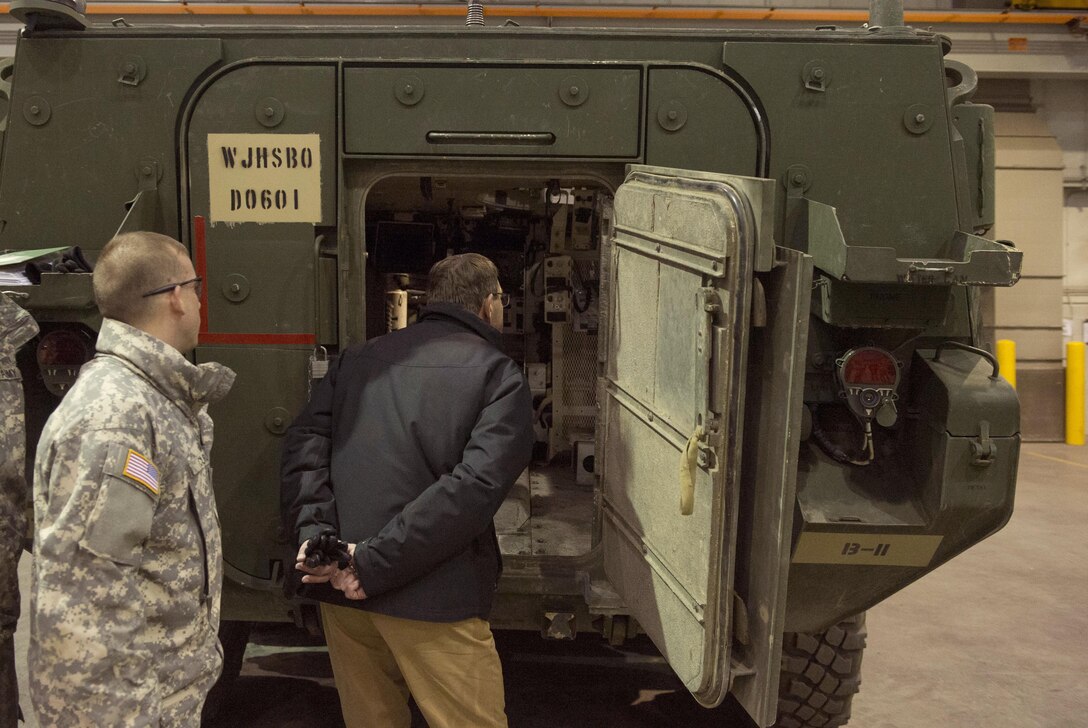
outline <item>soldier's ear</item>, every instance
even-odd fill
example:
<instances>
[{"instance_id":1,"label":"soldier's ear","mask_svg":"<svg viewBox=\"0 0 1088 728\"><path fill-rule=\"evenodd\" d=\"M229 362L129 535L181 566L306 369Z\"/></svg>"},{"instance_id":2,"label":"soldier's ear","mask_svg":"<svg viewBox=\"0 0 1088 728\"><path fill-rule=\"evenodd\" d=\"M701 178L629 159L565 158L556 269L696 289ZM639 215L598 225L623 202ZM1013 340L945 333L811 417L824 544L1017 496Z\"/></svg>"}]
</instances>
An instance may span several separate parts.
<instances>
[{"instance_id":1,"label":"soldier's ear","mask_svg":"<svg viewBox=\"0 0 1088 728\"><path fill-rule=\"evenodd\" d=\"M168 303L171 313L180 316L184 315L186 311L185 307L185 303L183 299L184 289L182 286L175 286L169 293L164 296Z\"/></svg>"}]
</instances>

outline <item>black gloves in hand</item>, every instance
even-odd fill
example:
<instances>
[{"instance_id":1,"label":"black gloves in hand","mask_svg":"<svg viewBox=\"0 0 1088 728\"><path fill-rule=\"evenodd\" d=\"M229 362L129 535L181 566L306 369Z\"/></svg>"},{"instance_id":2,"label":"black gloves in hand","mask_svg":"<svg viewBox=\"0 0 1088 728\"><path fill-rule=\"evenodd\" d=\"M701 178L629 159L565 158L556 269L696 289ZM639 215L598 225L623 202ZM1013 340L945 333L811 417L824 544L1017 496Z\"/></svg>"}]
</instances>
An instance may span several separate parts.
<instances>
[{"instance_id":1,"label":"black gloves in hand","mask_svg":"<svg viewBox=\"0 0 1088 728\"><path fill-rule=\"evenodd\" d=\"M348 549L348 544L338 539L337 533L330 528L307 540L304 563L309 569L336 563L338 569L344 569L348 567L351 559Z\"/></svg>"}]
</instances>

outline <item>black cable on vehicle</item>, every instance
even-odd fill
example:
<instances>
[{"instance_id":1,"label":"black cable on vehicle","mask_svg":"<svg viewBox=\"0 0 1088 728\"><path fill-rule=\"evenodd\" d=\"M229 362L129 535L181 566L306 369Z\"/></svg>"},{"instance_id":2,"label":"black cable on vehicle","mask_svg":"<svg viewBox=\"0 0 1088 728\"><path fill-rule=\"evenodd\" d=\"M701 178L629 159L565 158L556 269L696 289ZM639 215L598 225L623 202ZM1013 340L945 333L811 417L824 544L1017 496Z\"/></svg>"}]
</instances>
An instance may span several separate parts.
<instances>
[{"instance_id":1,"label":"black cable on vehicle","mask_svg":"<svg viewBox=\"0 0 1088 728\"><path fill-rule=\"evenodd\" d=\"M851 456L836 444L835 444L821 427L818 414L820 409L813 404L811 435L823 451L830 457L838 462L860 466L870 465L874 458L871 430L864 433L863 449L867 449L868 459L863 460Z\"/></svg>"}]
</instances>

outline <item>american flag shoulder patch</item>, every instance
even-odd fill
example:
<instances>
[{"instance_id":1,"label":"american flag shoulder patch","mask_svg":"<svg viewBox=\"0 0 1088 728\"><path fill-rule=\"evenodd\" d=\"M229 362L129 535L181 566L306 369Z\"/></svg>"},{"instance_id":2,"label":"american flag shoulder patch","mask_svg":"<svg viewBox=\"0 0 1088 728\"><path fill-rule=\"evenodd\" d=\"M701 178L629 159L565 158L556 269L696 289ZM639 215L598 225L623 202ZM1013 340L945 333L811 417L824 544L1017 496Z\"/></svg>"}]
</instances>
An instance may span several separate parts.
<instances>
[{"instance_id":1,"label":"american flag shoulder patch","mask_svg":"<svg viewBox=\"0 0 1088 728\"><path fill-rule=\"evenodd\" d=\"M159 485L159 471L151 460L129 448L122 474L134 481L153 495L158 496L160 492Z\"/></svg>"}]
</instances>

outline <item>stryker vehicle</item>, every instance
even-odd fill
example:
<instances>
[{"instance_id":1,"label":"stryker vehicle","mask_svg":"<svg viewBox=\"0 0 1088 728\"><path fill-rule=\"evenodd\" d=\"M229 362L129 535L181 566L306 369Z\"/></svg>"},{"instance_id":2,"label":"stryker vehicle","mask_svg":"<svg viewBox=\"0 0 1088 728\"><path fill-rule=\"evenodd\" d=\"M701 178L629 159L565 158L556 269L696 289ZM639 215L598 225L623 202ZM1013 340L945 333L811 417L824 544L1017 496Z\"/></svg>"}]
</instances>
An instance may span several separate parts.
<instances>
[{"instance_id":1,"label":"stryker vehicle","mask_svg":"<svg viewBox=\"0 0 1088 728\"><path fill-rule=\"evenodd\" d=\"M902 8L877 6L867 28L803 31L652 31L491 27L93 25L73 7L47 0L15 0L11 12L28 24L1 74L8 106L0 175L0 249L37 252L34 283L11 286L42 326L24 358L31 438L92 351L98 316L88 274L53 265L44 249L80 246L90 260L117 231L156 230L184 241L205 281L198 361L220 361L239 374L233 392L216 407L215 483L225 551L224 638L236 670L248 622L291 621L315 628L315 605L288 601L280 588L296 548L280 522L278 470L281 436L332 359L346 347L411 323L425 300L427 270L449 252L479 251L495 261L511 299L503 338L506 351L523 365L535 398L536 456L496 517L505 564L492 624L563 639L594 632L615 643L648 634L697 701L711 709L731 695L762 726L828 726L845 724L859 680L865 610L1001 528L1011 514L1020 440L1018 399L982 342L979 287L1013 285L1020 275L1020 250L982 237L994 222L993 109L971 103L977 76L947 55L947 39L902 26Z\"/></svg>"}]
</instances>

